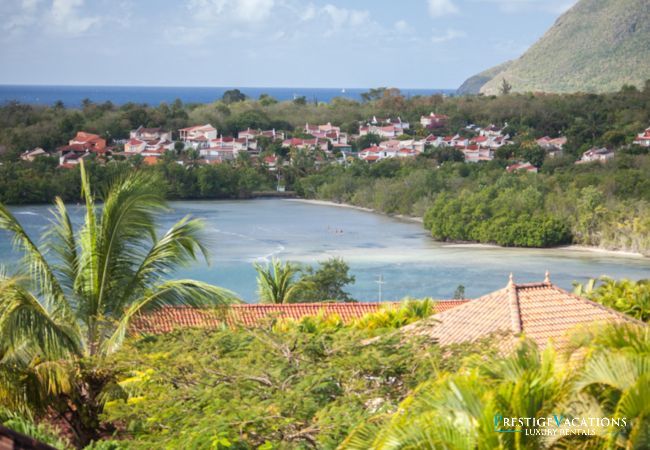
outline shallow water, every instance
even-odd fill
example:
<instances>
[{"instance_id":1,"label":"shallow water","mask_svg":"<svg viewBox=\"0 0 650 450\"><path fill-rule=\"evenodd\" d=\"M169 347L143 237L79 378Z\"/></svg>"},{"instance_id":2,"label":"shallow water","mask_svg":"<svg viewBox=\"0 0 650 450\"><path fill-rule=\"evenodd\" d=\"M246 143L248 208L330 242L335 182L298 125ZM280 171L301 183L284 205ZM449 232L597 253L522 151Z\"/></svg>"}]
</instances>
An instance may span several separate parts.
<instances>
[{"instance_id":1,"label":"shallow water","mask_svg":"<svg viewBox=\"0 0 650 450\"><path fill-rule=\"evenodd\" d=\"M363 301L376 301L379 296L378 276L383 276L382 300L393 300L407 296L418 297L450 298L459 284L465 285L466 296L475 297L503 287L512 271L516 282L541 281L547 268L551 273L552 282L571 290L573 280L583 282L592 277L606 275L616 278L642 279L650 277L650 259L625 257L557 249L543 250L465 247L434 242L420 225L364 211L278 199L263 200L172 202L173 211L163 217L162 224L165 229L188 213L206 220L205 232L210 252L210 267L203 263L181 270L177 276L191 277L223 286L235 291L247 301L256 301L255 273L252 263L269 261L272 257L311 264L336 256L342 257L350 266L357 283L348 289L354 297ZM11 208L33 236L37 236L48 227L47 206L27 206ZM0 233L0 263L10 265L15 258L6 235ZM82 209L71 205L75 222L81 221Z\"/></svg>"}]
</instances>

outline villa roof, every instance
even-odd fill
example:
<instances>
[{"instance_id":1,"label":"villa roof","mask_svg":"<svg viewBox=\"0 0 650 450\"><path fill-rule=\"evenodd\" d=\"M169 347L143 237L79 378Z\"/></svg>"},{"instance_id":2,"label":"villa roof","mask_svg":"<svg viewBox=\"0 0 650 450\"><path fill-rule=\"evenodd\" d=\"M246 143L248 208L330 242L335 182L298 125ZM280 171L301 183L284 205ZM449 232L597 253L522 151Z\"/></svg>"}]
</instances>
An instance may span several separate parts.
<instances>
[{"instance_id":1,"label":"villa roof","mask_svg":"<svg viewBox=\"0 0 650 450\"><path fill-rule=\"evenodd\" d=\"M569 343L569 332L579 326L605 322L614 323L624 322L642 324L638 321L602 305L572 294L552 284L547 276L543 283L516 284L511 280L506 287L502 289L402 328L402 332L417 336L426 336L442 345L476 341L495 333L505 333L511 336L500 344L501 349L507 351L514 345L516 336L523 334L543 349L551 339L560 349Z\"/></svg>"},{"instance_id":2,"label":"villa roof","mask_svg":"<svg viewBox=\"0 0 650 450\"><path fill-rule=\"evenodd\" d=\"M78 131L74 138L73 137L73 141L80 142L93 142L102 139L99 135L82 131Z\"/></svg>"},{"instance_id":3,"label":"villa roof","mask_svg":"<svg viewBox=\"0 0 650 450\"><path fill-rule=\"evenodd\" d=\"M206 125L198 125L180 129L179 131L190 132L200 132L207 133L211 132L216 131L216 128L209 124L204 124Z\"/></svg>"},{"instance_id":4,"label":"villa roof","mask_svg":"<svg viewBox=\"0 0 650 450\"><path fill-rule=\"evenodd\" d=\"M220 309L205 309L189 307L165 307L156 311L137 317L132 324L132 329L136 332L150 334L166 333L179 328L215 328L225 324L231 327L236 325L251 326L259 325L269 318L287 318L299 320L307 316L315 316L322 313L327 316L336 314L346 323L359 318L368 313L375 312L384 307L398 307L401 303L396 302L388 303L359 303L306 303L284 304L236 304ZM436 311L442 312L467 302L462 300L451 300L436 302Z\"/></svg>"}]
</instances>

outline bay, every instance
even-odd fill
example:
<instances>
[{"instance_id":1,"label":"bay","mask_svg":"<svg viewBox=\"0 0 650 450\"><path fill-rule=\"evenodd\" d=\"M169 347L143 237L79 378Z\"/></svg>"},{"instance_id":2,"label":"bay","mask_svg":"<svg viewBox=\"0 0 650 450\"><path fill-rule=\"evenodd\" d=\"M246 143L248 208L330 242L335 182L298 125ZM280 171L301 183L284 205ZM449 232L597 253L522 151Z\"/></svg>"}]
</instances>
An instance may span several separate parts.
<instances>
[{"instance_id":1,"label":"bay","mask_svg":"<svg viewBox=\"0 0 650 450\"><path fill-rule=\"evenodd\" d=\"M359 210L280 199L257 199L259 200L171 202L171 211L161 216L161 231L188 214L206 220L205 235L210 253L210 266L203 262L181 270L174 277L191 277L226 287L236 292L246 301L256 302L256 292L254 262L265 264L274 257L303 264L314 264L332 257L342 257L350 266L356 282L349 290L353 296L361 301L376 301L379 297L378 277L383 277L382 300L396 300L407 296L416 297L451 298L458 285L464 285L467 298L473 298L504 287L511 271L517 283L542 281L546 270L550 270L552 282L570 291L573 281L586 282L589 278L605 275L615 278L641 279L650 277L650 259L557 249L526 249L461 246L434 242L420 224ZM11 208L33 237L41 235L48 227L48 206L21 206ZM7 235L0 232L0 264L11 266L16 258ZM75 224L82 221L83 207L70 205Z\"/></svg>"}]
</instances>

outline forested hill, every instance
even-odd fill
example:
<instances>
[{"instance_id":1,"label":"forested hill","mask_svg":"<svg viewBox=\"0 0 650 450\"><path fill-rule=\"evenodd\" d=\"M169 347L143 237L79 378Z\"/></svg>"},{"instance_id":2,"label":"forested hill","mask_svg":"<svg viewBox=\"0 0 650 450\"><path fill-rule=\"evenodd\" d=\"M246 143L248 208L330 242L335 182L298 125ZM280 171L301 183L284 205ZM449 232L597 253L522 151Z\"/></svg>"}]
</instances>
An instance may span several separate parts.
<instances>
[{"instance_id":1,"label":"forested hill","mask_svg":"<svg viewBox=\"0 0 650 450\"><path fill-rule=\"evenodd\" d=\"M508 61L499 65L486 70L467 79L457 90L457 94L459 95L478 94L483 85L484 85L496 76L507 69L512 63L512 61Z\"/></svg>"},{"instance_id":2,"label":"forested hill","mask_svg":"<svg viewBox=\"0 0 650 450\"><path fill-rule=\"evenodd\" d=\"M492 75L486 82L480 83L481 74L477 75L479 83L473 83L472 89L465 89L464 93L498 94L504 78L516 92L609 92L619 90L625 83L640 87L650 76L650 0L580 0L575 6L562 15L548 31L522 56L494 74L483 72ZM482 84L479 90L476 84Z\"/></svg>"}]
</instances>

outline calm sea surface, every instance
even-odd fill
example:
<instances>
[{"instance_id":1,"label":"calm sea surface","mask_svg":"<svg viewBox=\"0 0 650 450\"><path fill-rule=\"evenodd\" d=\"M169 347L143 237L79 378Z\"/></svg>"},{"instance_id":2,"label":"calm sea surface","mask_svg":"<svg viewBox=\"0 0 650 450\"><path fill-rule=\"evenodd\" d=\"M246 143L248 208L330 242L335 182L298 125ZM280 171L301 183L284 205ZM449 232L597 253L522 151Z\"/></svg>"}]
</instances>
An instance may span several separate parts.
<instances>
[{"instance_id":1,"label":"calm sea surface","mask_svg":"<svg viewBox=\"0 0 650 450\"><path fill-rule=\"evenodd\" d=\"M81 104L82 100L87 98L98 103L110 101L117 105L130 102L146 104L156 106L163 102L170 103L177 99L181 100L185 103L209 103L221 99L225 91L233 88L227 87L145 87L123 86L43 86L21 85L0 85L0 104L12 101L31 104L51 105L60 100L68 107L77 107ZM360 94L369 90L364 88L277 88L239 87L241 91L250 98L257 99L261 94L266 93L281 101L303 96L309 101L329 102L336 97L342 97L355 100L360 100ZM402 89L402 93L407 96L430 95L439 93L452 94L456 91L452 89Z\"/></svg>"},{"instance_id":2,"label":"calm sea surface","mask_svg":"<svg viewBox=\"0 0 650 450\"><path fill-rule=\"evenodd\" d=\"M546 269L550 270L553 282L569 290L574 279L582 282L601 275L638 279L650 277L650 259L615 257L587 252L463 247L437 243L431 240L420 225L352 209L315 205L293 200L267 199L268 200L176 202L171 204L173 210L162 218L164 229L187 214L206 220L206 236L209 242L211 265L207 266L203 263L181 271L177 276L192 277L232 289L247 301L256 302L255 272L252 263L269 261L272 257L309 264L336 256L346 259L357 281L349 290L356 299L375 302L379 296L377 278L383 276L383 300L393 300L408 296L419 297L450 298L459 284L465 285L467 296L475 297L506 286L509 272L514 272L516 282L542 281ZM37 236L48 228L48 209L46 205L11 208L33 236ZM16 260L6 234L0 234L0 264L10 265ZM82 208L71 206L76 224L81 221Z\"/></svg>"}]
</instances>

